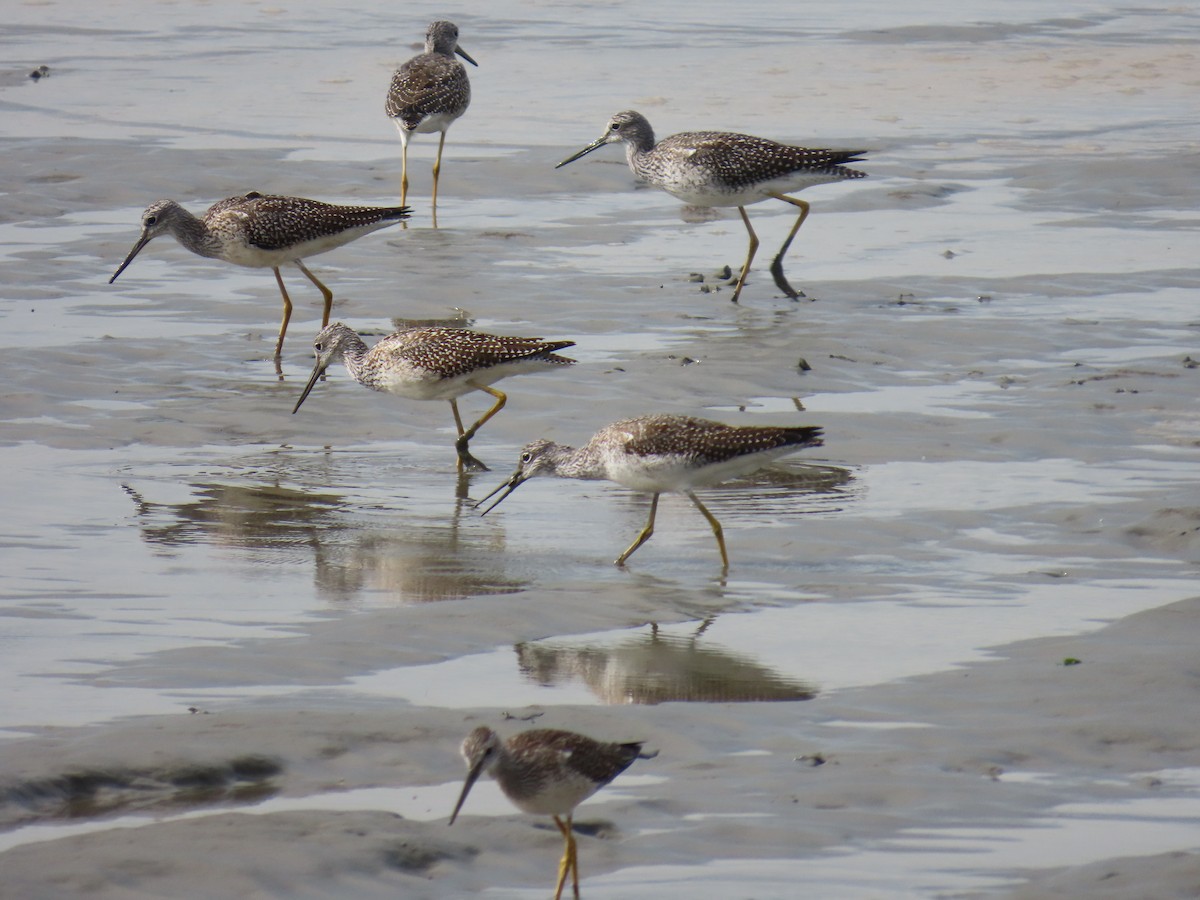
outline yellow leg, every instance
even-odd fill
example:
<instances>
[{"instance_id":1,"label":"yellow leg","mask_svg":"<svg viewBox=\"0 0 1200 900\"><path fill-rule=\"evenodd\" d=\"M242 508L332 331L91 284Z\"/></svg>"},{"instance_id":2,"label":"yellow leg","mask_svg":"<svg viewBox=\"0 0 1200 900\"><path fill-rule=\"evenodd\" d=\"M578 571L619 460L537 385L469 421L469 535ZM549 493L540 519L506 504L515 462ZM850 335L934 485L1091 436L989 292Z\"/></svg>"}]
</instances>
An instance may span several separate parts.
<instances>
[{"instance_id":1,"label":"yellow leg","mask_svg":"<svg viewBox=\"0 0 1200 900\"><path fill-rule=\"evenodd\" d=\"M293 306L284 284L279 267L273 267L273 271L283 299L283 315L274 355L276 359L280 358L286 330L290 320Z\"/></svg>"},{"instance_id":2,"label":"yellow leg","mask_svg":"<svg viewBox=\"0 0 1200 900\"><path fill-rule=\"evenodd\" d=\"M575 841L575 835L574 830L571 830L571 818L569 815L566 819L566 834L571 842L571 886L575 891L575 900L580 900L580 847Z\"/></svg>"},{"instance_id":3,"label":"yellow leg","mask_svg":"<svg viewBox=\"0 0 1200 900\"><path fill-rule=\"evenodd\" d=\"M440 132L440 136L436 159L433 168L432 208L433 222L433 227L437 228L436 221L438 187L442 156L446 133L444 130Z\"/></svg>"},{"instance_id":4,"label":"yellow leg","mask_svg":"<svg viewBox=\"0 0 1200 900\"><path fill-rule=\"evenodd\" d=\"M692 491L685 491L686 496L690 499L706 518L710 525L716 538L723 563L723 567L727 570L729 567L729 562L725 545L722 528L719 522L705 506L701 502Z\"/></svg>"},{"instance_id":5,"label":"yellow leg","mask_svg":"<svg viewBox=\"0 0 1200 900\"><path fill-rule=\"evenodd\" d=\"M653 535L653 529L659 497L658 493L653 494L648 520L645 526L633 543L621 554L614 563L619 566L623 566L626 560L643 544Z\"/></svg>"},{"instance_id":6,"label":"yellow leg","mask_svg":"<svg viewBox=\"0 0 1200 900\"><path fill-rule=\"evenodd\" d=\"M455 420L457 435L461 437L464 433L461 417L457 405L456 399L449 400Z\"/></svg>"},{"instance_id":7,"label":"yellow leg","mask_svg":"<svg viewBox=\"0 0 1200 900\"><path fill-rule=\"evenodd\" d=\"M451 406L456 426L457 435L461 437L464 432L460 414L457 406L456 399L451 399L449 402ZM461 454L459 454L457 460L456 471L461 475L464 470L464 462Z\"/></svg>"},{"instance_id":8,"label":"yellow leg","mask_svg":"<svg viewBox=\"0 0 1200 900\"><path fill-rule=\"evenodd\" d=\"M402 165L401 196L400 205L405 207L409 183L407 172L407 146L408 142L403 132L401 133L402 141Z\"/></svg>"},{"instance_id":9,"label":"yellow leg","mask_svg":"<svg viewBox=\"0 0 1200 900\"><path fill-rule=\"evenodd\" d=\"M566 823L570 857L570 865L572 872L572 881L574 900L579 900L580 896L577 843L573 834L572 823L572 819L569 815Z\"/></svg>"},{"instance_id":10,"label":"yellow leg","mask_svg":"<svg viewBox=\"0 0 1200 900\"><path fill-rule=\"evenodd\" d=\"M759 240L751 225L750 221L744 207L739 206L738 209L749 235L750 239L748 254L735 288L731 302L737 303L751 266L751 262L755 255L759 245Z\"/></svg>"},{"instance_id":11,"label":"yellow leg","mask_svg":"<svg viewBox=\"0 0 1200 900\"><path fill-rule=\"evenodd\" d=\"M800 209L800 213L789 234L772 263L770 270L777 286L788 296L794 300L806 296L801 292L796 291L787 281L784 275L782 265L783 259L799 229L809 214L810 206L808 202L779 193L772 192L770 196L794 205Z\"/></svg>"},{"instance_id":12,"label":"yellow leg","mask_svg":"<svg viewBox=\"0 0 1200 900\"><path fill-rule=\"evenodd\" d=\"M458 435L455 445L458 456L458 471L462 472L466 468L488 471L488 467L469 453L469 442L479 428L483 424L504 406L507 398L503 393L486 386L478 386L478 389L483 390L499 398L491 410L487 413L469 429L464 430L456 399L449 400L454 416Z\"/></svg>"},{"instance_id":13,"label":"yellow leg","mask_svg":"<svg viewBox=\"0 0 1200 900\"><path fill-rule=\"evenodd\" d=\"M554 900L561 900L562 892L568 875L572 870L571 850L573 842L571 833L570 816L565 822L557 816L553 816L554 821L564 839L564 853L562 859L560 860ZM576 880L576 897L578 897L578 889Z\"/></svg>"},{"instance_id":14,"label":"yellow leg","mask_svg":"<svg viewBox=\"0 0 1200 900\"><path fill-rule=\"evenodd\" d=\"M489 420L505 406L507 399L506 395L502 392L489 386L471 384L477 389L492 395L497 401L491 409L486 413L461 436L467 441L474 437L480 427Z\"/></svg>"},{"instance_id":15,"label":"yellow leg","mask_svg":"<svg viewBox=\"0 0 1200 900\"><path fill-rule=\"evenodd\" d=\"M328 325L331 314L333 295L332 291L322 282L305 266L301 260L293 260L297 266L319 290L322 294L324 303L322 322L322 329Z\"/></svg>"},{"instance_id":16,"label":"yellow leg","mask_svg":"<svg viewBox=\"0 0 1200 900\"><path fill-rule=\"evenodd\" d=\"M572 816L568 815L564 821L557 816L553 817L556 825L564 837L565 844L564 853L559 865L559 871L554 900L560 900L567 876L570 875L572 879L573 895L575 900L579 900L580 895L577 853L577 844L573 834Z\"/></svg>"}]
</instances>

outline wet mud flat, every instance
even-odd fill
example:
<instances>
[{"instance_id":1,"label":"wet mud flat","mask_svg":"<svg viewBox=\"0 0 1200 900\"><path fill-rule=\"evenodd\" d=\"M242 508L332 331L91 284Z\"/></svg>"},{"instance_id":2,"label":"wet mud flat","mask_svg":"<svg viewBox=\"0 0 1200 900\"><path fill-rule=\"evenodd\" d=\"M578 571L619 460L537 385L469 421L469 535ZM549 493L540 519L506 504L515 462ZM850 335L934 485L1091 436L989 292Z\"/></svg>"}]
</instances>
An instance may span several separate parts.
<instances>
[{"instance_id":1,"label":"wet mud flat","mask_svg":"<svg viewBox=\"0 0 1200 900\"><path fill-rule=\"evenodd\" d=\"M843 692L819 702L544 709L539 723L596 733L634 734L653 743L661 753L580 810L580 853L587 892L631 898L658 880L712 895L784 896L790 878L830 896L1125 896L1133 883L1142 897L1186 896L1195 883L1197 855L1182 848L1127 856L1114 844L1093 845L1099 823L1123 823L1125 847L1142 848L1155 816L1136 812L1139 803L1175 804L1192 792L1161 773L1196 768L1191 724L1164 712L1194 692L1189 635L1200 606L1190 600L1138 615L1089 635L1032 640L1008 647L1000 659L885 687ZM432 897L546 882L561 843L552 827L510 814L497 792L480 791L478 808L451 829L445 823L462 771L447 750L475 722L506 730L525 726L489 710L432 710L379 703L341 712L285 702L226 712L197 712L7 743L1 750L8 774L3 809L7 827L46 828L56 839L28 843L5 852L5 896L58 896L85 890L105 896L185 894L200 882L210 896L303 892L373 897L396 891ZM1005 863L1005 841L982 851L984 828L1055 844L1057 807L1074 808L1066 825L1092 837L1074 840L1079 866L1037 872ZM748 890L729 857L736 853L758 872ZM914 857L938 875L909 872ZM89 830L70 837L75 822Z\"/></svg>"}]
</instances>

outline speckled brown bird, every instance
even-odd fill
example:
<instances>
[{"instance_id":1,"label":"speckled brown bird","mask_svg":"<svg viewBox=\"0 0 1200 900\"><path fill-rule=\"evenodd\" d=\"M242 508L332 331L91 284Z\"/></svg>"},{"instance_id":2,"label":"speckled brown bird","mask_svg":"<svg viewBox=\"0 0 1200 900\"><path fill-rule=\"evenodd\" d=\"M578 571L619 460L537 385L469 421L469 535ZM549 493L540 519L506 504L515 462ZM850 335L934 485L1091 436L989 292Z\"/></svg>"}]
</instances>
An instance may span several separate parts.
<instances>
[{"instance_id":1,"label":"speckled brown bird","mask_svg":"<svg viewBox=\"0 0 1200 900\"><path fill-rule=\"evenodd\" d=\"M515 474L480 501L480 505L501 491L505 492L482 514L489 512L525 481L539 475L591 480L608 479L633 490L653 494L647 523L632 544L614 561L621 566L652 535L659 496L664 492L683 492L704 515L716 538L724 568L730 564L720 523L695 495L693 488L712 485L754 471L773 459L804 448L821 446L821 427L734 426L692 417L669 415L649 415L616 422L601 429L580 449L540 439L523 447Z\"/></svg>"},{"instance_id":2,"label":"speckled brown bird","mask_svg":"<svg viewBox=\"0 0 1200 900\"><path fill-rule=\"evenodd\" d=\"M425 40L424 52L408 60L394 73L385 103L386 114L394 121L402 140L402 160L401 205L406 202L408 188L407 163L408 140L415 133L441 132L433 170L432 205L435 226L439 176L446 132L451 124L466 112L471 96L470 84L465 67L453 57L457 54L471 64L478 65L469 54L458 45L459 32L456 25L447 21L435 21L429 25Z\"/></svg>"},{"instance_id":3,"label":"speckled brown bird","mask_svg":"<svg viewBox=\"0 0 1200 900\"><path fill-rule=\"evenodd\" d=\"M483 771L489 771L512 803L526 813L551 816L564 838L565 846L556 884L555 900L560 900L567 876L571 875L575 899L579 897L577 848L572 829L573 813L577 806L613 780L636 760L654 758L658 753L643 753L643 742L605 743L568 731L534 728L503 741L492 729L480 725L462 743L461 752L468 765L468 775L449 822L453 824L470 790Z\"/></svg>"},{"instance_id":4,"label":"speckled brown bird","mask_svg":"<svg viewBox=\"0 0 1200 900\"><path fill-rule=\"evenodd\" d=\"M324 301L322 327L328 324L334 294L303 264L302 259L342 246L362 236L408 218L408 207L375 207L335 205L307 199L251 192L219 201L198 218L172 200L159 200L142 213L142 234L108 283L112 283L152 239L169 232L183 247L203 257L220 259L240 266L273 269L283 300L283 315L275 351L278 360L293 307L280 272L280 266L292 262L321 291Z\"/></svg>"},{"instance_id":5,"label":"speckled brown bird","mask_svg":"<svg viewBox=\"0 0 1200 900\"><path fill-rule=\"evenodd\" d=\"M811 186L866 177L866 173L842 165L861 160L866 151L813 149L784 144L763 138L738 133L709 131L678 133L655 143L653 128L645 117L636 111L621 111L610 118L601 137L558 164L558 169L609 143L625 142L628 165L635 175L690 205L704 207L737 207L750 237L748 253L731 300L737 303L759 243L744 206L773 198L798 206L800 214L772 264L771 271L777 286L792 299L804 296L790 285L783 274L782 260L798 230L808 215L810 206L806 201L785 195Z\"/></svg>"},{"instance_id":6,"label":"speckled brown bird","mask_svg":"<svg viewBox=\"0 0 1200 900\"><path fill-rule=\"evenodd\" d=\"M353 329L339 322L325 327L314 340L315 366L308 382L292 412L296 413L328 366L340 359L353 379L365 387L413 400L448 400L451 406L458 434L456 445L460 468L488 469L468 452L468 444L480 427L504 407L508 396L489 385L509 376L566 367L576 361L554 352L574 345L573 341L544 341L539 338L503 336L463 329L428 326L409 328L383 338L370 349ZM497 402L469 428L464 430L456 398L475 390L491 394Z\"/></svg>"}]
</instances>

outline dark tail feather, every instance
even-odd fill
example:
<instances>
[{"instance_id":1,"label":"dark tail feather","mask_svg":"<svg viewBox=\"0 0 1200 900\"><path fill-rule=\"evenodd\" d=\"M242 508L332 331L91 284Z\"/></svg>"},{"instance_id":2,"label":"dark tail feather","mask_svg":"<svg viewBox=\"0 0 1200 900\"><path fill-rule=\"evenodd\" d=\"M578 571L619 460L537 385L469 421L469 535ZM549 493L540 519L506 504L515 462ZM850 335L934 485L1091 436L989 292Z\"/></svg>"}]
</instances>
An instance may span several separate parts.
<instances>
[{"instance_id":1,"label":"dark tail feather","mask_svg":"<svg viewBox=\"0 0 1200 900\"><path fill-rule=\"evenodd\" d=\"M816 426L803 426L788 429L787 439L784 443L788 446L815 447L823 445L823 428Z\"/></svg>"}]
</instances>

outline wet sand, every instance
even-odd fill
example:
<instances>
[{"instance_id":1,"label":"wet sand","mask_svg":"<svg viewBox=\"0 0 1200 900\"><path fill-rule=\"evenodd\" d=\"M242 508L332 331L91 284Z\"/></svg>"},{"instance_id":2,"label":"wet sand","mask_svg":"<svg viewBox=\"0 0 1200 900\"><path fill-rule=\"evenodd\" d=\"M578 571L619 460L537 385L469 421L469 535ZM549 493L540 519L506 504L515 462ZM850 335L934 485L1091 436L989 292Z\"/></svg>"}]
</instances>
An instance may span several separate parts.
<instances>
[{"instance_id":1,"label":"wet sand","mask_svg":"<svg viewBox=\"0 0 1200 900\"><path fill-rule=\"evenodd\" d=\"M452 829L445 824L463 774L456 745L479 722L509 734L534 722L657 748L578 812L584 895L610 897L1183 897L1200 895L1200 747L1192 717L1200 525L1196 235L1191 191L1200 167L1191 99L1197 86L1193 12L1064 9L1059 18L996 4L873 23L837 18L733 30L707 5L633 30L604 9L506 7L457 21L478 68L473 109L449 131L436 231L420 218L435 141L412 146L414 222L309 261L336 293L335 317L378 335L400 320L456 317L484 330L575 339L573 370L506 381L510 402L471 445L494 471L460 479L454 471L449 409L367 393L335 369L294 417L290 411L309 371L320 300L300 276L286 273L296 305L279 380L270 361L280 303L270 274L197 258L162 238L109 287L149 201L172 196L193 209L250 188L344 202L394 203L400 143L380 110L388 76L438 10L289 8L227 6L219 29L213 11L116 8L104 23L72 4L50 4L75 16L69 29L32 4L10 14L31 55L0 82L6 164L0 171L6 393L0 399L9 525L0 536L8 698L0 707L0 897L547 896L561 842L551 823L520 815L483 782ZM708 527L684 499L664 499L655 536L622 571L609 564L645 520L646 501L608 484L532 482L484 520L471 510L534 435L577 442L613 419L651 411L824 427L827 444L704 497L724 524L734 566L723 578ZM765 270L792 219L782 204L751 207L763 254L738 307L711 273L743 256L746 235L734 211L697 217L660 192L635 188L616 148L553 172L620 107L641 108L661 131L726 127L793 141L871 147L867 180L806 191L813 208L785 270L816 302L787 300ZM582 52L605 60L603 76L549 81L541 103L527 102L531 72L577 70ZM724 85L714 60L733 60L772 87L747 94ZM658 48L653 87L636 77L647 47ZM258 87L231 110L227 91L246 82Z\"/></svg>"}]
</instances>

